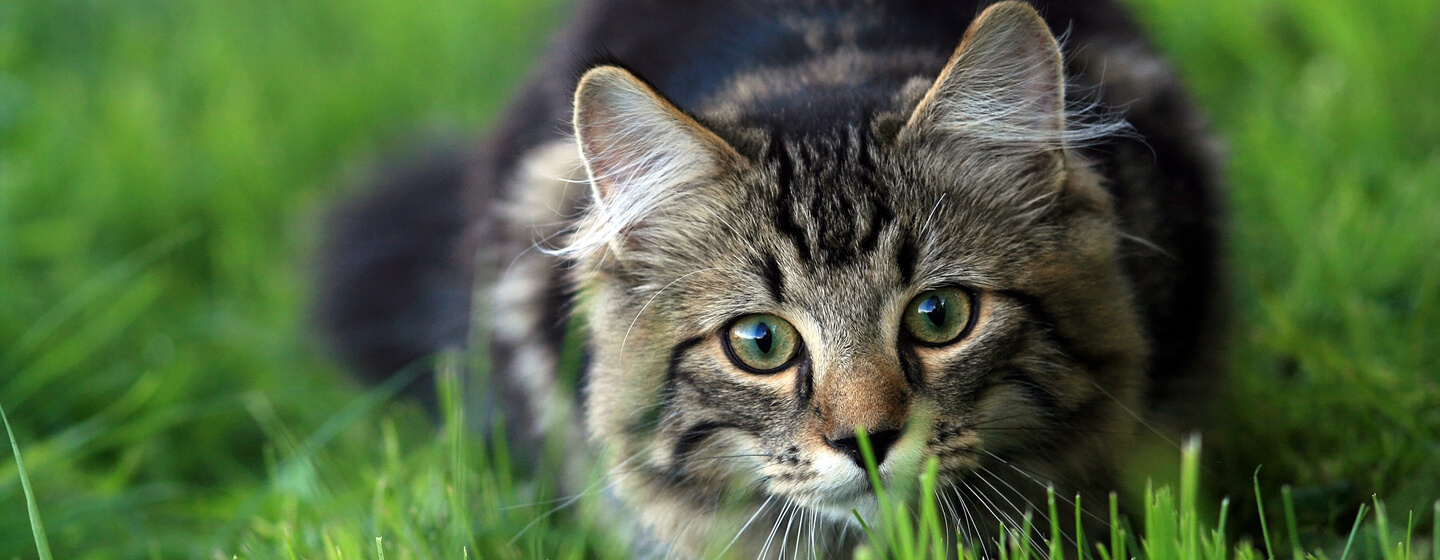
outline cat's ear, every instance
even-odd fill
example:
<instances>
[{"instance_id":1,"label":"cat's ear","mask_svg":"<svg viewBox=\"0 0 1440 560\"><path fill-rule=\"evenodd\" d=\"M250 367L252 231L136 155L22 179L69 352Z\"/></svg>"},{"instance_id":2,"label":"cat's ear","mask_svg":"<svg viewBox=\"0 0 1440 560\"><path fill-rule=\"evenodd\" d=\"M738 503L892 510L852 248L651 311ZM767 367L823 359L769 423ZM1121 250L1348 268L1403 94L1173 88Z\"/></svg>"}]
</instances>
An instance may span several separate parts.
<instances>
[{"instance_id":1,"label":"cat's ear","mask_svg":"<svg viewBox=\"0 0 1440 560\"><path fill-rule=\"evenodd\" d=\"M1044 21L1034 9L1022 2L1008 1L994 4L982 12L967 30L961 43L939 76L918 104L896 138L902 142L934 134L954 135L978 142L1018 148L1057 148L1062 146L1065 135L1065 113L1063 63L1059 47Z\"/></svg>"},{"instance_id":2,"label":"cat's ear","mask_svg":"<svg viewBox=\"0 0 1440 560\"><path fill-rule=\"evenodd\" d=\"M626 70L615 66L601 66L590 70L580 78L574 97L573 129L599 205L639 206L661 199L665 191L714 173L728 161L739 156L724 141L676 107L653 88Z\"/></svg>"}]
</instances>

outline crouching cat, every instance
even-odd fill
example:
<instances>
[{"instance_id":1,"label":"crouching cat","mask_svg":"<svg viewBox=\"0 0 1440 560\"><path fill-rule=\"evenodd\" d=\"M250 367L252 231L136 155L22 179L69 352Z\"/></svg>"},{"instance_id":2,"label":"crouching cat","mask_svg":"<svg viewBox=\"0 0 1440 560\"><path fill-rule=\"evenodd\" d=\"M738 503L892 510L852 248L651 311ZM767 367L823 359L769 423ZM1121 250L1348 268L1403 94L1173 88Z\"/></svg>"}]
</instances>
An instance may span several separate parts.
<instances>
[{"instance_id":1,"label":"crouching cat","mask_svg":"<svg viewBox=\"0 0 1440 560\"><path fill-rule=\"evenodd\" d=\"M1120 8L1109 1L1016 3L831 0L591 1L585 2L483 148L403 169L336 216L322 308L336 345L358 370L382 377L423 356L486 333L493 367L485 393L521 440L548 429L582 426L651 551L674 556L847 556L861 536L853 511L872 519L877 508L855 433L867 431L881 478L893 483L933 457L939 463L938 503L953 538L992 550L1002 523L1017 526L1028 510L1044 518L1047 486L1066 499L1081 494L1086 531L1104 529L1104 509L1117 480L1117 459L1145 416L1193 421L1220 375L1219 194L1208 134L1171 74ZM588 360L580 395L559 394L554 371L570 313L585 318ZM1050 29L1067 29L1068 65ZM1063 507L1062 527L1076 527L1072 507Z\"/></svg>"}]
</instances>

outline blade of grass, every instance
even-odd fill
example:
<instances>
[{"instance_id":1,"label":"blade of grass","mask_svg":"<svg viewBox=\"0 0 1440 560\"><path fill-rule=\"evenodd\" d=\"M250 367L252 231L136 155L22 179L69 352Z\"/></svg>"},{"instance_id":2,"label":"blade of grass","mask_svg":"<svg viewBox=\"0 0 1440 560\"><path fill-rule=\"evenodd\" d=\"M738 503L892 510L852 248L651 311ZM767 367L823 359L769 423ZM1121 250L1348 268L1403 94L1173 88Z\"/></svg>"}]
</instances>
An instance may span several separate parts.
<instances>
[{"instance_id":1,"label":"blade of grass","mask_svg":"<svg viewBox=\"0 0 1440 560\"><path fill-rule=\"evenodd\" d=\"M1186 560L1198 560L1201 556L1201 546L1202 542L1198 510L1199 492L1199 458L1201 446L1200 436L1196 434L1186 438L1182 446L1179 519L1182 543L1179 549Z\"/></svg>"},{"instance_id":2,"label":"blade of grass","mask_svg":"<svg viewBox=\"0 0 1440 560\"><path fill-rule=\"evenodd\" d=\"M908 546L909 526L905 517L896 514L894 506L889 500L878 471L878 466L873 453L873 449L866 430L862 427L856 427L857 439L876 498L885 529L885 535L888 540L887 547L900 558L909 558L913 556ZM907 538L894 538L903 536Z\"/></svg>"},{"instance_id":3,"label":"blade of grass","mask_svg":"<svg viewBox=\"0 0 1440 560\"><path fill-rule=\"evenodd\" d=\"M1345 544L1340 560L1347 560L1347 558L1355 537L1367 512L1367 506L1363 502L1359 507L1356 518Z\"/></svg>"},{"instance_id":4,"label":"blade of grass","mask_svg":"<svg viewBox=\"0 0 1440 560\"><path fill-rule=\"evenodd\" d=\"M452 527L462 528L453 535L454 540L450 544L450 548L461 547L469 540L470 517L467 502L467 455L465 451L465 443L470 434L466 431L464 402L462 397L464 390L461 374L463 356L452 354L441 355L437 375L442 409L447 420L444 428L450 459L451 486L448 491L449 497L450 515L453 520Z\"/></svg>"},{"instance_id":5,"label":"blade of grass","mask_svg":"<svg viewBox=\"0 0 1440 560\"><path fill-rule=\"evenodd\" d=\"M1393 557L1392 548L1388 545L1389 537L1389 533L1388 516L1384 507L1383 503L1379 501L1378 496L1371 495L1375 507L1377 530L1377 540L1381 549L1381 557L1385 560L1398 560Z\"/></svg>"},{"instance_id":6,"label":"blade of grass","mask_svg":"<svg viewBox=\"0 0 1440 560\"><path fill-rule=\"evenodd\" d=\"M1048 509L1051 533L1050 532L1049 551L1049 559L1054 560L1063 560L1063 545L1060 526L1058 516L1058 511L1055 492L1053 486L1047 488Z\"/></svg>"},{"instance_id":7,"label":"blade of grass","mask_svg":"<svg viewBox=\"0 0 1440 560\"><path fill-rule=\"evenodd\" d=\"M29 518L37 549L37 553L40 560L52 560L51 552L38 508L18 444L8 420L8 416L4 413L3 406L0 406L0 419L4 424L14 453L18 475L27 504Z\"/></svg>"},{"instance_id":8,"label":"blade of grass","mask_svg":"<svg viewBox=\"0 0 1440 560\"><path fill-rule=\"evenodd\" d=\"M1292 558L1299 560L1304 559L1304 554L1299 539L1299 535L1293 505L1291 493L1291 488L1288 484L1282 486L1282 501L1285 511L1287 529L1292 548Z\"/></svg>"},{"instance_id":9,"label":"blade of grass","mask_svg":"<svg viewBox=\"0 0 1440 560\"><path fill-rule=\"evenodd\" d=\"M1275 558L1264 511L1262 494L1258 479L1258 475L1260 468L1258 466L1253 476L1254 488L1257 502L1256 505L1262 529L1262 535L1265 542L1267 555L1267 560L1274 560Z\"/></svg>"},{"instance_id":10,"label":"blade of grass","mask_svg":"<svg viewBox=\"0 0 1440 560\"><path fill-rule=\"evenodd\" d=\"M1037 552L1035 548L1031 537L1035 529L1033 525L1033 516L1031 511L1028 509L1022 523L1022 531L1012 539L1018 553L1015 556L1015 560L1030 560L1031 556Z\"/></svg>"},{"instance_id":11,"label":"blade of grass","mask_svg":"<svg viewBox=\"0 0 1440 560\"><path fill-rule=\"evenodd\" d=\"M1414 513L1412 509L1409 513L1407 520L1407 526L1406 537L1403 556L1407 560L1413 559L1413 548L1412 550L1413 537Z\"/></svg>"},{"instance_id":12,"label":"blade of grass","mask_svg":"<svg viewBox=\"0 0 1440 560\"><path fill-rule=\"evenodd\" d=\"M1208 556L1217 560L1224 560L1228 550L1226 542L1226 529L1228 517L1228 510L1230 503L1230 499L1228 496L1222 499L1217 527L1213 533L1213 549Z\"/></svg>"},{"instance_id":13,"label":"blade of grass","mask_svg":"<svg viewBox=\"0 0 1440 560\"><path fill-rule=\"evenodd\" d=\"M920 543L924 544L928 532L932 552L944 558L945 548L945 530L939 519L938 507L935 497L935 489L938 478L939 461L937 457L932 456L926 461L924 475L921 482L921 534Z\"/></svg>"},{"instance_id":14,"label":"blade of grass","mask_svg":"<svg viewBox=\"0 0 1440 560\"><path fill-rule=\"evenodd\" d=\"M1122 543L1121 530L1119 521L1118 498L1118 494L1112 490L1109 497L1109 506L1111 534L1111 542L1110 551L1114 552L1114 557L1118 560L1124 560L1121 556L1122 552Z\"/></svg>"}]
</instances>

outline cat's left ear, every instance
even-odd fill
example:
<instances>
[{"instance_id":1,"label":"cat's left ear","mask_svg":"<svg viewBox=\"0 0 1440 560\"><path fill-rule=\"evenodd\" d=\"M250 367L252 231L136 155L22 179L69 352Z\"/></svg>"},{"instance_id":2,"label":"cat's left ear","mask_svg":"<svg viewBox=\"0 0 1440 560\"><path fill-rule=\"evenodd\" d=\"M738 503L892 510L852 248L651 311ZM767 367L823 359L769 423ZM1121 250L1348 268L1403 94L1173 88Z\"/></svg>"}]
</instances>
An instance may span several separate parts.
<instances>
[{"instance_id":1,"label":"cat's left ear","mask_svg":"<svg viewBox=\"0 0 1440 560\"><path fill-rule=\"evenodd\" d=\"M947 135L994 147L1023 150L1059 148L1063 146L1065 122L1063 62L1059 46L1043 20L1033 8L1023 2L1007 1L992 5L979 15L966 32L961 43L939 76L914 110L896 138L902 143L937 134Z\"/></svg>"}]
</instances>

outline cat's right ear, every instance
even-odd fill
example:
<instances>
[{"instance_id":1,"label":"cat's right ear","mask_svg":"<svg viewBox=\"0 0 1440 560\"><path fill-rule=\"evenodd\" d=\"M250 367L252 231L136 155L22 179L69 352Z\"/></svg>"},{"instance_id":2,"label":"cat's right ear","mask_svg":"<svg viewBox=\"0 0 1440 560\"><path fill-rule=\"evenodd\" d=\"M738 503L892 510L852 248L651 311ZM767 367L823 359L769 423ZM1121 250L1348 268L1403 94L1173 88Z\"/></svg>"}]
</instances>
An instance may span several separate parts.
<instances>
[{"instance_id":1,"label":"cat's right ear","mask_svg":"<svg viewBox=\"0 0 1440 560\"><path fill-rule=\"evenodd\" d=\"M616 66L600 66L590 70L579 80L574 99L573 128L592 185L595 204L609 207L613 212L636 218L665 197L667 192L707 176L713 176L723 165L739 156L724 141L664 98L660 93L628 71Z\"/></svg>"},{"instance_id":2,"label":"cat's right ear","mask_svg":"<svg viewBox=\"0 0 1440 560\"><path fill-rule=\"evenodd\" d=\"M1039 151L1061 147L1066 136L1065 95L1062 57L1059 47L1045 22L1031 6L1017 0L994 3L977 17L965 34L960 45L899 133L902 141L933 135L956 136L987 144Z\"/></svg>"}]
</instances>

